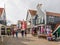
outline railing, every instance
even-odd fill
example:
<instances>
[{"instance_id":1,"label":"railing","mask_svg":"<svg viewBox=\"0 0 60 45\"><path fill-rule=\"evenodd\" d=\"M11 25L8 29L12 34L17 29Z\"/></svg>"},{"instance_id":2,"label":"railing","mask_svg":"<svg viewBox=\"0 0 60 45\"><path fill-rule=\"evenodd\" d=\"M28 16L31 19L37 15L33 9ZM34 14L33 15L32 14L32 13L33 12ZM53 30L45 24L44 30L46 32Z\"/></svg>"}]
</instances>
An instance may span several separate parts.
<instances>
[{"instance_id":1,"label":"railing","mask_svg":"<svg viewBox=\"0 0 60 45\"><path fill-rule=\"evenodd\" d=\"M54 34L60 26L60 25L59 25L52 34Z\"/></svg>"}]
</instances>

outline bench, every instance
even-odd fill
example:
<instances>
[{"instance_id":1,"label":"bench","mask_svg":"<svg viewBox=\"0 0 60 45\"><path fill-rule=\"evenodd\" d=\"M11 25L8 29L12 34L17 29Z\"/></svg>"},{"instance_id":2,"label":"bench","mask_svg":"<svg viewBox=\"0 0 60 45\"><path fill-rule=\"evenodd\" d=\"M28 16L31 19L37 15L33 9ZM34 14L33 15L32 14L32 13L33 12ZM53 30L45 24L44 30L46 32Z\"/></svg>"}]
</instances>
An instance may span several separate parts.
<instances>
[{"instance_id":1,"label":"bench","mask_svg":"<svg viewBox=\"0 0 60 45\"><path fill-rule=\"evenodd\" d=\"M39 33L38 38L45 38L46 40L47 36L46 34L40 34Z\"/></svg>"}]
</instances>

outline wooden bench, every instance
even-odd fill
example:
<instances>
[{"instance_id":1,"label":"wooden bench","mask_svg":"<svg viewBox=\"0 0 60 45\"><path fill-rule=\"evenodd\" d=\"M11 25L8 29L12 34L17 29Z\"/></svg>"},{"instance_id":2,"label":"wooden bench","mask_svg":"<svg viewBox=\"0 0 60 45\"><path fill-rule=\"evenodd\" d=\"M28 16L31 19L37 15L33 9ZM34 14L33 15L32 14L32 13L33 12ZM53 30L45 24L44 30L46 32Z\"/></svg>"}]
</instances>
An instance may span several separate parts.
<instances>
[{"instance_id":1,"label":"wooden bench","mask_svg":"<svg viewBox=\"0 0 60 45\"><path fill-rule=\"evenodd\" d=\"M41 34L37 36L39 37L37 38L45 38L46 40L47 36L46 34Z\"/></svg>"}]
</instances>

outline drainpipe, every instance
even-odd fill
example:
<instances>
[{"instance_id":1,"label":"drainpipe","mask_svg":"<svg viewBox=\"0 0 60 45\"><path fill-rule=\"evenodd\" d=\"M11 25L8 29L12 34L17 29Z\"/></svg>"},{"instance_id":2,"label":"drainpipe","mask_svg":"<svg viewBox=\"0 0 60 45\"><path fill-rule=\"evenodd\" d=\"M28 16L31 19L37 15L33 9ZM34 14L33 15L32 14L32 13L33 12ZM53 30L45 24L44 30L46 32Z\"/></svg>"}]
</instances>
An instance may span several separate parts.
<instances>
[{"instance_id":1,"label":"drainpipe","mask_svg":"<svg viewBox=\"0 0 60 45\"><path fill-rule=\"evenodd\" d=\"M31 27L30 25L31 29L30 28L30 33L31 35L33 25L32 24L32 16L31 18Z\"/></svg>"},{"instance_id":2,"label":"drainpipe","mask_svg":"<svg viewBox=\"0 0 60 45\"><path fill-rule=\"evenodd\" d=\"M46 14L46 10L45 13L45 32L46 30L46 26L47 22L46 17L47 19Z\"/></svg>"},{"instance_id":3,"label":"drainpipe","mask_svg":"<svg viewBox=\"0 0 60 45\"><path fill-rule=\"evenodd\" d=\"M47 23L46 17L47 19L46 14L46 10L45 12L45 26Z\"/></svg>"}]
</instances>

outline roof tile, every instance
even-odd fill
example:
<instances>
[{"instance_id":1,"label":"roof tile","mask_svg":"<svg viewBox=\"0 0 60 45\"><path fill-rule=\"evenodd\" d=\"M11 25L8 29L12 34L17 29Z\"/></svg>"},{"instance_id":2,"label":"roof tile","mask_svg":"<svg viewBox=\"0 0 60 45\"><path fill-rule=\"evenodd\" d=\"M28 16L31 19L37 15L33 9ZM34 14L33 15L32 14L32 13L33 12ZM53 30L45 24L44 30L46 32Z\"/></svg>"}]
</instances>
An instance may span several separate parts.
<instances>
[{"instance_id":1,"label":"roof tile","mask_svg":"<svg viewBox=\"0 0 60 45\"><path fill-rule=\"evenodd\" d=\"M32 16L36 15L37 11L35 10L29 10L29 11Z\"/></svg>"},{"instance_id":2,"label":"roof tile","mask_svg":"<svg viewBox=\"0 0 60 45\"><path fill-rule=\"evenodd\" d=\"M4 8L0 8L0 17L2 15Z\"/></svg>"},{"instance_id":3,"label":"roof tile","mask_svg":"<svg viewBox=\"0 0 60 45\"><path fill-rule=\"evenodd\" d=\"M48 12L45 13L48 15L55 16L59 16L60 18L60 13Z\"/></svg>"}]
</instances>

